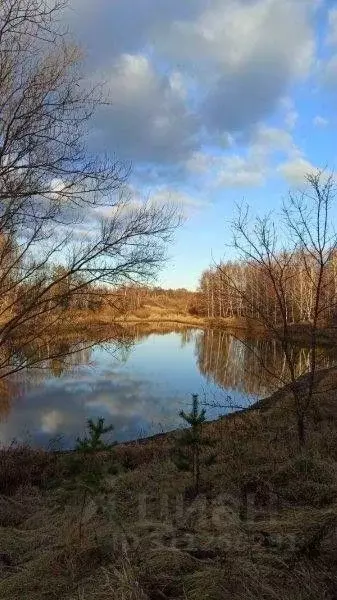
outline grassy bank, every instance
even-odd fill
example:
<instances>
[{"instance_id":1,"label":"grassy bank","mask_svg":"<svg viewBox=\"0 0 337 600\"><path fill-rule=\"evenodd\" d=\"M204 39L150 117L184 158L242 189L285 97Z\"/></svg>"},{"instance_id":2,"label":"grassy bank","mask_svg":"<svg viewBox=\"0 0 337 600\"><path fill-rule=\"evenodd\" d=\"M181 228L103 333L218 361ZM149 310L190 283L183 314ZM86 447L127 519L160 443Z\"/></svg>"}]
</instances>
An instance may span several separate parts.
<instances>
[{"instance_id":1,"label":"grassy bank","mask_svg":"<svg viewBox=\"0 0 337 600\"><path fill-rule=\"evenodd\" d=\"M117 334L128 325L148 327L150 332L160 331L171 328L176 329L187 327L204 329L209 328L227 330L234 333L250 336L271 336L262 325L253 319L241 318L230 318L214 319L206 317L199 317L181 312L173 312L169 309L149 305L127 314L121 315L113 315L110 311L92 312L72 312L65 321L68 333L73 332L79 334L85 332L91 333L95 331L103 336ZM293 342L306 345L310 343L311 337L311 329L308 323L289 325L289 333ZM318 345L331 345L336 343L337 337L337 327L328 327L317 330L316 336Z\"/></svg>"},{"instance_id":2,"label":"grassy bank","mask_svg":"<svg viewBox=\"0 0 337 600\"><path fill-rule=\"evenodd\" d=\"M137 325L147 325L153 329L174 326L191 327L203 329L209 328L235 330L239 330L251 333L266 333L262 327L252 320L234 318L216 319L194 316L187 313L173 312L164 308L148 306L132 312L121 315L113 315L110 311L92 312L72 312L67 320L67 329L72 328L76 331L90 330L94 327L102 328L104 327L111 328L120 326Z\"/></svg>"},{"instance_id":3,"label":"grassy bank","mask_svg":"<svg viewBox=\"0 0 337 600\"><path fill-rule=\"evenodd\" d=\"M94 456L100 465L114 466L106 476L104 491L84 498L84 489L75 486L77 473L82 469L77 463L76 472L66 457L21 448L2 451L0 458L0 597L9 600L43 600L53 598L69 600L152 600L169 598L179 600L219 599L250 600L272 599L299 600L335 599L337 591L337 503L336 410L334 389L337 379L336 370L328 370L322 376L310 420L309 437L305 452L299 456L290 395L285 389L253 410L205 425L204 432L215 440L216 463L202 469L202 493L194 500L189 494L191 475L177 470L171 459L176 433L138 443L117 446L112 452Z\"/></svg>"}]
</instances>

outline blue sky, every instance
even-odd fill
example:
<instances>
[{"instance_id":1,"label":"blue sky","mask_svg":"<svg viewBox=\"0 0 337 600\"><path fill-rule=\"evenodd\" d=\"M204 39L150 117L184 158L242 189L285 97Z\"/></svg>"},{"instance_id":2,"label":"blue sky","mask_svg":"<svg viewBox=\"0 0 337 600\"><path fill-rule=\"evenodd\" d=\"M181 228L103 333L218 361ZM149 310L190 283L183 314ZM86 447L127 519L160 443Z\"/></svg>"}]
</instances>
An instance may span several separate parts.
<instances>
[{"instance_id":1,"label":"blue sky","mask_svg":"<svg viewBox=\"0 0 337 600\"><path fill-rule=\"evenodd\" d=\"M180 205L186 219L169 251L170 259L159 278L159 283L166 287L196 287L201 273L212 261L232 254L226 247L230 239L229 223L236 203L244 199L251 205L253 214L277 208L289 188L297 188L302 185L305 173L319 167L335 168L337 164L337 1L319 0L94 0L72 0L67 20L86 53L86 74L91 79L104 81L112 104L100 112L93 124L91 143L95 150L112 152L133 164L133 172L129 184L134 193L152 197L159 202L168 199Z\"/></svg>"}]
</instances>

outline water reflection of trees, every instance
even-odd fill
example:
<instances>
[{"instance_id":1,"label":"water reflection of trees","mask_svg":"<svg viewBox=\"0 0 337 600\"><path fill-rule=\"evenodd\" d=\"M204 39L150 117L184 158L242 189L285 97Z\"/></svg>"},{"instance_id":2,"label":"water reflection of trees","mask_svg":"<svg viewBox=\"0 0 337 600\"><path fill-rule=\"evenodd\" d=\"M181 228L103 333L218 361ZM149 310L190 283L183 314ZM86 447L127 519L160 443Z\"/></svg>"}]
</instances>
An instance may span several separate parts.
<instances>
[{"instance_id":1,"label":"water reflection of trees","mask_svg":"<svg viewBox=\"0 0 337 600\"><path fill-rule=\"evenodd\" d=\"M191 343L192 343L195 338L196 334L196 331L192 329L186 329L181 331L180 335L181 339L180 344L181 342L181 348L183 348Z\"/></svg>"},{"instance_id":2,"label":"water reflection of trees","mask_svg":"<svg viewBox=\"0 0 337 600\"><path fill-rule=\"evenodd\" d=\"M92 361L93 349L98 346L103 346L105 351L109 351L111 355L125 361L134 343L134 338L128 334L119 336L105 344L88 341L77 341L73 339L61 338L50 339L42 345L29 346L21 348L16 357L14 346L12 350L13 362L17 361L18 364L25 364L26 359L31 365L33 356L37 366L19 370L8 377L0 380L0 420L5 421L16 402L25 396L33 389L52 377L58 378L68 373L75 374L77 368L89 365Z\"/></svg>"},{"instance_id":3,"label":"water reflection of trees","mask_svg":"<svg viewBox=\"0 0 337 600\"><path fill-rule=\"evenodd\" d=\"M262 396L268 394L279 386L280 382L267 373L269 368L272 373L277 373L280 380L286 380L287 371L282 352L277 341L269 339L241 340L225 331L217 330L198 331L186 328L179 330L181 347L192 344L195 348L199 370L208 380L223 388L235 389L252 396ZM37 368L17 372L10 378L0 381L0 420L6 419L15 401L27 395L29 391L37 387L50 377L61 377L67 373L76 374L76 368L90 365L93 361L93 352L97 344L64 339L55 339L49 346L46 360L39 362ZM151 333L172 334L172 329L146 331L139 326L123 330L118 336L106 343L98 345L105 351L111 353L111 360L127 361L135 344L147 338ZM307 371L309 362L309 352L307 348L296 345L292 350L296 364L296 374L299 376ZM337 363L337 350L331 349L320 349L319 365L322 369ZM43 347L41 356L46 356L46 351ZM27 351L38 352L38 347ZM260 368L262 362L265 368ZM22 361L22 356L17 359Z\"/></svg>"},{"instance_id":4,"label":"water reflection of trees","mask_svg":"<svg viewBox=\"0 0 337 600\"><path fill-rule=\"evenodd\" d=\"M196 352L199 370L205 375L207 379L225 388L237 389L249 395L260 396L270 393L287 381L287 371L282 350L279 343L275 340L269 339L241 340L225 331L217 330L200 331L196 338ZM294 344L292 351L296 368L296 375L300 376L308 371L310 354L310 349ZM325 368L337 363L337 351L332 348L320 348L319 353L319 368ZM278 380L276 380L272 373L277 373Z\"/></svg>"}]
</instances>

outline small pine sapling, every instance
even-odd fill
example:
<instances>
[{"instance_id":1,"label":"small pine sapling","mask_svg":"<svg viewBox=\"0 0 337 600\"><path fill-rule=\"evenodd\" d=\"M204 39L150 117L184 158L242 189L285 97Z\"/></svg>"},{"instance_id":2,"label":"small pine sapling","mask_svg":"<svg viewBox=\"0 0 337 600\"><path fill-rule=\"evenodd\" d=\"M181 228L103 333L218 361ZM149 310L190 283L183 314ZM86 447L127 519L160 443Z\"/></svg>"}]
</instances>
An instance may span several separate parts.
<instances>
[{"instance_id":1,"label":"small pine sapling","mask_svg":"<svg viewBox=\"0 0 337 600\"><path fill-rule=\"evenodd\" d=\"M100 497L107 492L105 484L106 478L109 474L116 474L117 470L117 465L106 460L97 454L103 452L111 452L117 442L107 443L102 440L102 436L113 431L113 425L104 426L104 418L99 418L96 423L92 419L88 419L87 424L89 432L88 437L81 438L77 438L74 451L67 461L68 471L70 478L64 486L64 490L69 500L69 496L77 498L81 505L79 517L79 538L82 539L82 525L84 512L89 498L95 503L98 510L102 513L103 509Z\"/></svg>"},{"instance_id":2,"label":"small pine sapling","mask_svg":"<svg viewBox=\"0 0 337 600\"><path fill-rule=\"evenodd\" d=\"M102 435L112 432L114 428L113 425L104 426L105 419L101 417L100 419L99 417L96 424L92 419L87 419L87 426L89 430L89 437L77 438L76 442L75 451L86 452L90 453L98 451L107 451L117 444L115 442L108 444L102 440Z\"/></svg>"},{"instance_id":3,"label":"small pine sapling","mask_svg":"<svg viewBox=\"0 0 337 600\"><path fill-rule=\"evenodd\" d=\"M199 400L197 394L192 394L192 408L190 412L180 411L179 416L191 427L184 430L177 440L173 455L173 461L178 469L191 472L193 480L192 490L194 495L197 496L200 490L201 470L201 466L208 467L215 463L216 454L209 454L205 458L204 449L214 446L215 441L205 437L202 432L202 426L206 421L206 410L199 408Z\"/></svg>"}]
</instances>

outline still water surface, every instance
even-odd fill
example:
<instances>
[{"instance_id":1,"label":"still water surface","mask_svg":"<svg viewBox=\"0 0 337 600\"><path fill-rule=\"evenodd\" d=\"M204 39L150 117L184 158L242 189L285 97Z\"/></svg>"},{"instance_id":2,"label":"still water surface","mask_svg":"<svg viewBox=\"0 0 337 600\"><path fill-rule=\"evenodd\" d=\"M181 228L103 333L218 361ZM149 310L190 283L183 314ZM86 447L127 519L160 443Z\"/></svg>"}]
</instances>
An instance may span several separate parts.
<instances>
[{"instance_id":1,"label":"still water surface","mask_svg":"<svg viewBox=\"0 0 337 600\"><path fill-rule=\"evenodd\" d=\"M255 353L248 349L246 344L224 331L202 331L193 329L176 332L135 335L132 343L118 348L113 340L110 344L98 345L68 357L64 364L54 361L43 369L22 373L10 382L7 393L3 395L0 406L0 443L8 445L14 440L28 442L34 446L70 448L77 437L84 434L86 419L102 416L115 427L114 438L119 441L128 440L173 429L180 425L179 411L189 406L191 393L196 393L211 406L206 410L210 419L229 411L228 404L246 406L275 389L275 382L267 378L260 364L261 357L282 372L284 368L282 355L275 342L257 340L253 342ZM296 348L299 374L305 370L308 357L306 349ZM322 366L328 366L337 361L334 351L322 351L321 358Z\"/></svg>"}]
</instances>

